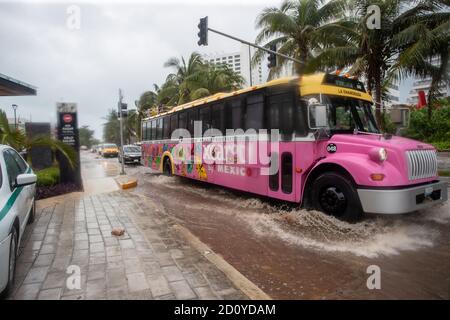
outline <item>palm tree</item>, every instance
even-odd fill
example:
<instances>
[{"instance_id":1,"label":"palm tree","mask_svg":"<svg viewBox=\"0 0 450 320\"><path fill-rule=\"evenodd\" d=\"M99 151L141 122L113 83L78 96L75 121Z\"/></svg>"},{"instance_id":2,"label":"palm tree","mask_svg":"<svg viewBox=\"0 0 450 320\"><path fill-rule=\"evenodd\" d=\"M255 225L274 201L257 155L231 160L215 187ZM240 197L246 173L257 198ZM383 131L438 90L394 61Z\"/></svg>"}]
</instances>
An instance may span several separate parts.
<instances>
[{"instance_id":1,"label":"palm tree","mask_svg":"<svg viewBox=\"0 0 450 320\"><path fill-rule=\"evenodd\" d=\"M174 68L175 72L168 75L166 82L162 85L158 95L158 100L161 104L165 103L178 105L184 103L219 92L235 90L242 87L244 80L241 76L225 65L219 64L220 65L204 62L199 53L193 52L187 63L184 57L180 60L176 58L172 58L167 61L165 66Z\"/></svg>"},{"instance_id":2,"label":"palm tree","mask_svg":"<svg viewBox=\"0 0 450 320\"><path fill-rule=\"evenodd\" d=\"M339 67L351 66L350 74L364 77L367 84L368 91L374 94L377 123L382 124L381 112L383 89L383 83L394 78L396 73L426 73L425 69L430 65L424 61L425 56L413 51L417 47L418 37L412 36L417 30L417 22L421 20L433 21L442 20L442 14L436 12L439 2L446 1L420 0L415 1L416 6L411 8L412 1L408 0L350 0L348 12L351 12L351 16L331 24L328 31L335 42L341 44L324 50L309 62L307 70L323 69L327 67ZM381 29L369 29L366 23L369 16L367 8L372 5L377 5L381 12ZM423 14L427 17L420 18ZM412 48L409 52L406 48ZM428 46L432 43L428 42Z\"/></svg>"},{"instance_id":3,"label":"palm tree","mask_svg":"<svg viewBox=\"0 0 450 320\"><path fill-rule=\"evenodd\" d=\"M148 116L149 112L158 104L158 94L160 90L157 84L153 84L154 90L147 91L141 94L139 100L135 101L136 111L132 118L135 118L134 126L134 130L136 133L139 140L141 137L141 132L140 127L142 119Z\"/></svg>"},{"instance_id":4,"label":"palm tree","mask_svg":"<svg viewBox=\"0 0 450 320\"><path fill-rule=\"evenodd\" d=\"M29 150L34 147L48 147L53 151L53 155L57 151L65 157L72 168L76 167L76 159L77 159L75 150L70 146L56 139L46 136L41 135L30 138L24 134L24 132L17 128L12 128L9 123L5 112L0 109L0 143L8 145L20 152L24 150ZM31 154L28 151L27 156L27 160L32 164Z\"/></svg>"},{"instance_id":5,"label":"palm tree","mask_svg":"<svg viewBox=\"0 0 450 320\"><path fill-rule=\"evenodd\" d=\"M345 1L341 0L332 0L326 3L324 0L285 0L279 8L275 7L266 8L257 18L256 23L256 27L261 30L256 38L256 43L261 44L267 48L276 46L278 52L292 57L304 63L294 63L294 71L300 75L304 73L305 64L319 51L329 46L334 43L328 31L330 22L341 16L343 11ZM278 60L277 67L270 70L269 79L280 72L282 67L287 65L288 61L281 57L277 57ZM258 50L253 57L253 63L260 61L265 54L262 50Z\"/></svg>"},{"instance_id":6,"label":"palm tree","mask_svg":"<svg viewBox=\"0 0 450 320\"><path fill-rule=\"evenodd\" d=\"M178 98L177 104L181 104L190 101L192 78L197 76L198 74L204 66L203 61L199 53L193 51L187 62L182 56L181 60L175 57L170 58L164 65L166 67L170 67L176 70L174 73L168 75L166 82L169 84L171 89L177 86L178 90L177 98ZM172 100L171 98L170 102L176 102Z\"/></svg>"},{"instance_id":7,"label":"palm tree","mask_svg":"<svg viewBox=\"0 0 450 320\"><path fill-rule=\"evenodd\" d=\"M118 114L116 110L111 108L108 112L107 116L102 119L106 120L106 121L103 125L103 141L106 142L120 144L120 126Z\"/></svg>"},{"instance_id":8,"label":"palm tree","mask_svg":"<svg viewBox=\"0 0 450 320\"><path fill-rule=\"evenodd\" d=\"M241 88L245 81L243 77L235 72L226 65L222 64L205 63L204 68L188 80L188 84L192 91L190 98L192 100L212 95L221 92L229 92Z\"/></svg>"},{"instance_id":9,"label":"palm tree","mask_svg":"<svg viewBox=\"0 0 450 320\"><path fill-rule=\"evenodd\" d=\"M407 76L412 75L422 77L431 77L431 82L430 89L428 93L428 118L431 119L432 111L432 107L438 95L439 84L440 85L449 81L448 77L450 32L450 14L448 6L448 1L443 0L439 1L430 1L422 3L415 8L412 12L410 11L405 24L401 26L401 31L394 36L392 41L392 45L401 48L397 63L393 66L393 70L398 72L401 76ZM432 63L433 59L437 59L441 63L437 66Z\"/></svg>"}]
</instances>

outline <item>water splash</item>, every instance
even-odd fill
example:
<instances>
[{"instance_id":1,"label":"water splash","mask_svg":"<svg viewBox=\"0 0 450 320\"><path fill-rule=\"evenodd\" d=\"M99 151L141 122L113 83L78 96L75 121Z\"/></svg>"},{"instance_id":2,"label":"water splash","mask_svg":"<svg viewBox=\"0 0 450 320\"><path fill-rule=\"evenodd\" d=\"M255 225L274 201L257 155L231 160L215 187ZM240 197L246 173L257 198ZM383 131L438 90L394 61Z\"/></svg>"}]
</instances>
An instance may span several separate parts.
<instances>
[{"instance_id":1,"label":"water splash","mask_svg":"<svg viewBox=\"0 0 450 320\"><path fill-rule=\"evenodd\" d=\"M447 206L439 206L427 211L403 216L370 216L362 222L351 224L342 221L317 211L300 209L286 205L274 205L268 201L246 196L240 196L226 189L192 184L175 178L160 175L152 177L152 183L164 184L167 188L176 189L185 193L202 197L205 201L186 203L186 208L190 210L210 210L214 207L213 211L230 215L241 221L251 228L255 234L261 237L273 237L281 240L289 244L322 251L347 253L372 258L382 255L395 255L406 250L416 250L432 246L439 233L434 227L434 223L442 224L450 222L450 213Z\"/></svg>"}]
</instances>

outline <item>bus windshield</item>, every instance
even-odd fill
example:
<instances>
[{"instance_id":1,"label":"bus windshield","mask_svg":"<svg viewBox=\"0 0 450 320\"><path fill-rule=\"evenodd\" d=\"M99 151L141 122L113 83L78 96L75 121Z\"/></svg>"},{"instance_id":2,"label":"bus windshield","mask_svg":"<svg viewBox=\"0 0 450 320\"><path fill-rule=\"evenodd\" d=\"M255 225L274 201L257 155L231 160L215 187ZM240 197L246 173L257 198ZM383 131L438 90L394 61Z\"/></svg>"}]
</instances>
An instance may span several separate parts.
<instances>
[{"instance_id":1,"label":"bus windshield","mask_svg":"<svg viewBox=\"0 0 450 320\"><path fill-rule=\"evenodd\" d=\"M322 101L320 102L327 106L328 121L328 126L331 132L334 133L352 132L356 129L362 132L379 133L373 113L372 108L372 104L366 101L347 97L322 95ZM320 98L317 96L312 97L307 97L308 103L318 103Z\"/></svg>"}]
</instances>

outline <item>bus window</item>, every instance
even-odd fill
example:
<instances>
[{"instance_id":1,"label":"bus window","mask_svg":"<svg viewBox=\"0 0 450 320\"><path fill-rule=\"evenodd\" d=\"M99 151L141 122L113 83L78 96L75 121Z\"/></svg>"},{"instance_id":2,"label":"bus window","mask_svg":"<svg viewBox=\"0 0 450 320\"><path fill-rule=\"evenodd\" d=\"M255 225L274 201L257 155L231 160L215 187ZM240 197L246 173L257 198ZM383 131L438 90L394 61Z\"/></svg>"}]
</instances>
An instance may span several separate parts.
<instances>
[{"instance_id":1,"label":"bus window","mask_svg":"<svg viewBox=\"0 0 450 320\"><path fill-rule=\"evenodd\" d=\"M212 106L211 127L217 129L221 131L224 136L225 134L225 111L224 104L217 104Z\"/></svg>"},{"instance_id":2,"label":"bus window","mask_svg":"<svg viewBox=\"0 0 450 320\"><path fill-rule=\"evenodd\" d=\"M178 129L178 114L176 113L172 115L171 115L170 119L171 129L172 132L169 134L172 135L173 131L177 129ZM172 136L168 137L171 138L171 137Z\"/></svg>"},{"instance_id":3,"label":"bus window","mask_svg":"<svg viewBox=\"0 0 450 320\"><path fill-rule=\"evenodd\" d=\"M163 120L162 118L158 118L156 121L157 124L156 131L157 136L156 137L157 140L161 140L163 136Z\"/></svg>"},{"instance_id":4,"label":"bus window","mask_svg":"<svg viewBox=\"0 0 450 320\"><path fill-rule=\"evenodd\" d=\"M292 154L288 152L286 152L282 154L281 161L281 188L284 193L289 194L292 192L293 164L292 158Z\"/></svg>"},{"instance_id":5,"label":"bus window","mask_svg":"<svg viewBox=\"0 0 450 320\"><path fill-rule=\"evenodd\" d=\"M147 129L144 131L148 132L146 134L147 140L151 140L152 138L152 125L150 121L147 121Z\"/></svg>"},{"instance_id":6,"label":"bus window","mask_svg":"<svg viewBox=\"0 0 450 320\"><path fill-rule=\"evenodd\" d=\"M279 171L281 170L277 170L276 173L273 174L269 176L269 188L273 191L277 191L279 188ZM274 152L270 154L270 163L277 168L278 168L278 160L279 154L276 152Z\"/></svg>"},{"instance_id":7,"label":"bus window","mask_svg":"<svg viewBox=\"0 0 450 320\"><path fill-rule=\"evenodd\" d=\"M151 123L151 135L150 140L155 140L156 138L156 120L152 120Z\"/></svg>"},{"instance_id":8,"label":"bus window","mask_svg":"<svg viewBox=\"0 0 450 320\"><path fill-rule=\"evenodd\" d=\"M179 124L178 128L181 129L186 129L187 127L187 112L185 111L181 112L179 114L178 124Z\"/></svg>"},{"instance_id":9,"label":"bus window","mask_svg":"<svg viewBox=\"0 0 450 320\"><path fill-rule=\"evenodd\" d=\"M234 129L234 130L238 129L242 129L242 121L243 115L242 108L242 104L240 99L236 99L231 101L231 125L229 129Z\"/></svg>"},{"instance_id":10,"label":"bus window","mask_svg":"<svg viewBox=\"0 0 450 320\"><path fill-rule=\"evenodd\" d=\"M147 140L146 134L147 122L148 121L144 121L142 122L141 135L141 140L145 141L146 140Z\"/></svg>"},{"instance_id":11,"label":"bus window","mask_svg":"<svg viewBox=\"0 0 450 320\"><path fill-rule=\"evenodd\" d=\"M245 122L245 130L252 129L258 130L264 128L264 98L262 94L258 94L256 95L252 95L247 98L247 104Z\"/></svg>"},{"instance_id":12,"label":"bus window","mask_svg":"<svg viewBox=\"0 0 450 320\"><path fill-rule=\"evenodd\" d=\"M169 139L170 137L171 132L170 131L170 120L169 116L167 116L163 118L163 139Z\"/></svg>"},{"instance_id":13,"label":"bus window","mask_svg":"<svg viewBox=\"0 0 450 320\"><path fill-rule=\"evenodd\" d=\"M204 133L207 129L211 128L211 110L210 106L206 106L208 107L202 107L204 108L200 109L200 121L202 121L202 133Z\"/></svg>"},{"instance_id":14,"label":"bus window","mask_svg":"<svg viewBox=\"0 0 450 320\"><path fill-rule=\"evenodd\" d=\"M194 108L188 111L188 130L190 133L191 137L195 136L194 135L194 122L197 121L198 121L198 109L196 108Z\"/></svg>"},{"instance_id":15,"label":"bus window","mask_svg":"<svg viewBox=\"0 0 450 320\"><path fill-rule=\"evenodd\" d=\"M307 113L307 104L305 100L301 99L295 99L294 105L296 106L295 109L294 115L295 121L294 120L295 130L296 136L305 136L308 134Z\"/></svg>"},{"instance_id":16,"label":"bus window","mask_svg":"<svg viewBox=\"0 0 450 320\"><path fill-rule=\"evenodd\" d=\"M268 101L268 129L279 129L283 140L290 140L294 129L293 125L294 115L294 98L291 92L279 94L269 96Z\"/></svg>"}]
</instances>

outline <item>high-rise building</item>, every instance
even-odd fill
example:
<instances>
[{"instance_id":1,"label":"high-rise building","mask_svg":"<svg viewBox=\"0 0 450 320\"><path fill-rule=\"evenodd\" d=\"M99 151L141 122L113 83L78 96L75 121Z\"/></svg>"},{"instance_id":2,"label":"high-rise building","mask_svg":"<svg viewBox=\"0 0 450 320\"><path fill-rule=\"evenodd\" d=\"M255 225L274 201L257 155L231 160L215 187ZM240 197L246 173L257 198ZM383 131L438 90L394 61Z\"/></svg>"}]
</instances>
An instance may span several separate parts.
<instances>
[{"instance_id":1,"label":"high-rise building","mask_svg":"<svg viewBox=\"0 0 450 320\"><path fill-rule=\"evenodd\" d=\"M249 86L252 85L259 84L263 82L263 74L262 65L263 64L259 63L255 66L250 66L249 48L247 45L242 45L240 51L231 52L227 53L217 53L207 54L203 56L203 60L216 64L224 64L242 76L245 80L245 85ZM252 55L255 53L252 47L250 53ZM251 69L251 79L250 76L250 67Z\"/></svg>"},{"instance_id":2,"label":"high-rise building","mask_svg":"<svg viewBox=\"0 0 450 320\"><path fill-rule=\"evenodd\" d=\"M393 105L396 105L400 103L400 95L399 86L396 82L392 83L388 86L387 98L388 98L386 102L385 103L386 106L389 107Z\"/></svg>"},{"instance_id":3,"label":"high-rise building","mask_svg":"<svg viewBox=\"0 0 450 320\"><path fill-rule=\"evenodd\" d=\"M414 105L418 104L419 99L417 94L421 91L425 91L424 92L427 97L432 81L431 77L422 78L416 77L414 80L413 84L408 96L407 101L410 104L414 104ZM450 95L450 82L444 82L440 83L438 87L438 91L437 96L440 97L446 97ZM436 66L441 63L439 58L434 58L431 63ZM447 67L447 73L450 78L450 67Z\"/></svg>"}]
</instances>

